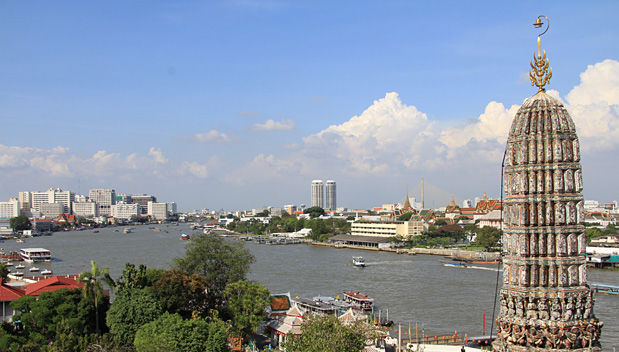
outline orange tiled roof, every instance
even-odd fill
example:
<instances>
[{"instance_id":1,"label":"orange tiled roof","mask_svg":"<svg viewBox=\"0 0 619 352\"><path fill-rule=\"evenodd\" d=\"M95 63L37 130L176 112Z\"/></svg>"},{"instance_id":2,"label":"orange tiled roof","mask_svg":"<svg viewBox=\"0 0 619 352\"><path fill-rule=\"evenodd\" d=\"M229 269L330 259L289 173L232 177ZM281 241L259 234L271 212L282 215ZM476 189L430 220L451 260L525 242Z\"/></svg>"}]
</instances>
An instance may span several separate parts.
<instances>
[{"instance_id":1,"label":"orange tiled roof","mask_svg":"<svg viewBox=\"0 0 619 352\"><path fill-rule=\"evenodd\" d=\"M11 285L2 284L0 287L0 301L14 301L18 299L26 294L23 290L10 286Z\"/></svg>"},{"instance_id":2,"label":"orange tiled roof","mask_svg":"<svg viewBox=\"0 0 619 352\"><path fill-rule=\"evenodd\" d=\"M44 292L54 291L60 289L64 288L71 289L81 288L84 284L80 282L79 284L75 278L71 278L63 276L53 276L48 278L26 286L26 295L33 296L37 296Z\"/></svg>"}]
</instances>

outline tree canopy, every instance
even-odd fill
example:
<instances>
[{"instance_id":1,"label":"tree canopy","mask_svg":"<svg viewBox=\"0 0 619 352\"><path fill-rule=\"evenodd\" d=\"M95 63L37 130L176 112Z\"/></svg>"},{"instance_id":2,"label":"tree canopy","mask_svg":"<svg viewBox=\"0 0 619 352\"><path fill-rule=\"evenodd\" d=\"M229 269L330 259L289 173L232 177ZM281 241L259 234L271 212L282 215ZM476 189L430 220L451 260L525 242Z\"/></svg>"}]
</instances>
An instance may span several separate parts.
<instances>
[{"instance_id":1,"label":"tree canopy","mask_svg":"<svg viewBox=\"0 0 619 352\"><path fill-rule=\"evenodd\" d=\"M128 287L119 291L107 314L106 322L118 342L122 345L132 345L135 337L136 331L143 325L156 319L161 315L163 311L158 301L150 290L146 288Z\"/></svg>"},{"instance_id":2,"label":"tree canopy","mask_svg":"<svg viewBox=\"0 0 619 352\"><path fill-rule=\"evenodd\" d=\"M209 283L206 278L197 274L190 274L177 269L173 269L163 273L161 277L151 288L151 290L165 312L177 313L185 318L189 318L195 315L205 315L211 310L216 307L216 299L214 294L208 294L213 292L212 288L209 292Z\"/></svg>"},{"instance_id":3,"label":"tree canopy","mask_svg":"<svg viewBox=\"0 0 619 352\"><path fill-rule=\"evenodd\" d=\"M192 238L191 242L187 245L185 256L181 258L174 258L174 267L190 274L197 274L203 276L216 293L222 292L228 284L245 279L246 275L255 259L249 250L245 249L241 242L227 240L214 234L204 234L196 233Z\"/></svg>"},{"instance_id":4,"label":"tree canopy","mask_svg":"<svg viewBox=\"0 0 619 352\"><path fill-rule=\"evenodd\" d=\"M309 214L310 216L310 218L315 218L321 216L325 214L325 210L322 207L316 206L308 208L307 208L302 212L305 214Z\"/></svg>"},{"instance_id":5,"label":"tree canopy","mask_svg":"<svg viewBox=\"0 0 619 352\"><path fill-rule=\"evenodd\" d=\"M10 219L9 224L12 229L16 231L19 231L28 230L32 229L32 225L30 221L27 216L23 215L18 216Z\"/></svg>"},{"instance_id":6,"label":"tree canopy","mask_svg":"<svg viewBox=\"0 0 619 352\"><path fill-rule=\"evenodd\" d=\"M489 226L485 226L482 228L477 230L477 236L475 241L477 245L479 245L483 247L487 250L497 245L501 235L501 231L494 227Z\"/></svg>"},{"instance_id":7,"label":"tree canopy","mask_svg":"<svg viewBox=\"0 0 619 352\"><path fill-rule=\"evenodd\" d=\"M208 322L202 318L192 319L183 319L180 315L176 314L165 313L157 319L140 327L135 336L134 345L138 352L151 352L158 351L165 352L170 351L201 352L224 352L229 351L227 343L227 334L224 326L222 322Z\"/></svg>"},{"instance_id":8,"label":"tree canopy","mask_svg":"<svg viewBox=\"0 0 619 352\"><path fill-rule=\"evenodd\" d=\"M299 336L290 335L284 344L284 347L287 352L357 352L363 350L365 341L376 337L375 330L368 327L365 323L347 324L342 323L336 315L324 315L320 316L315 315L308 316L301 326L302 334Z\"/></svg>"},{"instance_id":9,"label":"tree canopy","mask_svg":"<svg viewBox=\"0 0 619 352\"><path fill-rule=\"evenodd\" d=\"M239 281L228 285L223 294L226 300L226 303L232 329L241 337L247 336L256 332L267 315L265 309L270 305L270 294L267 288L257 283L251 283L247 281Z\"/></svg>"}]
</instances>

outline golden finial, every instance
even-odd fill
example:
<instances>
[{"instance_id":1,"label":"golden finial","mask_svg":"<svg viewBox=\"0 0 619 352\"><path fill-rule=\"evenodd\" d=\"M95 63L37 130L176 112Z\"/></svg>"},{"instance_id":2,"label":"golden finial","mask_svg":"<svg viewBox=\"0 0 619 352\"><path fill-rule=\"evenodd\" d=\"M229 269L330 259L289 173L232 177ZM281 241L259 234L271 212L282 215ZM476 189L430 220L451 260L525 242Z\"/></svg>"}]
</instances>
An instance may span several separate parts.
<instances>
[{"instance_id":1,"label":"golden finial","mask_svg":"<svg viewBox=\"0 0 619 352\"><path fill-rule=\"evenodd\" d=\"M538 35L537 41L538 47L538 54L536 57L534 53L534 59L531 63L531 69L529 73L532 84L538 87L540 92L545 91L544 86L548 84L549 81L552 77L552 69L549 65L549 61L546 57L545 49L543 52L543 56L542 57L541 44L541 36L547 32L549 27L549 19L543 15L539 15L534 26L537 28L541 28L544 23L540 21L542 17L546 18L547 22L546 30L542 33Z\"/></svg>"}]
</instances>

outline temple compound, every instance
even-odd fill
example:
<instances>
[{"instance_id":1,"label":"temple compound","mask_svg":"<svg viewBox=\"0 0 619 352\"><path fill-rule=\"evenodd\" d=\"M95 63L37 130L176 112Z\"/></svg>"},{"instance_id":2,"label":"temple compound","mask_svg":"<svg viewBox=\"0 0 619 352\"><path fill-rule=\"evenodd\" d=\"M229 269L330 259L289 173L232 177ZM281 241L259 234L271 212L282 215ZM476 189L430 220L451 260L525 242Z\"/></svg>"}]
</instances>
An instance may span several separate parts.
<instances>
[{"instance_id":1,"label":"temple compound","mask_svg":"<svg viewBox=\"0 0 619 352\"><path fill-rule=\"evenodd\" d=\"M497 319L497 339L493 344L494 351L601 351L599 340L602 324L594 315L594 297L587 284L583 195L583 186L579 144L574 122L561 102L546 94L544 87L553 75L546 54L541 51L540 37L538 35L538 52L531 64L530 78L539 89L538 93L525 101L515 116L508 136L504 162L504 234L502 239L504 251L503 266L503 284L499 294L500 312ZM539 17L535 27L543 25Z\"/></svg>"}]
</instances>

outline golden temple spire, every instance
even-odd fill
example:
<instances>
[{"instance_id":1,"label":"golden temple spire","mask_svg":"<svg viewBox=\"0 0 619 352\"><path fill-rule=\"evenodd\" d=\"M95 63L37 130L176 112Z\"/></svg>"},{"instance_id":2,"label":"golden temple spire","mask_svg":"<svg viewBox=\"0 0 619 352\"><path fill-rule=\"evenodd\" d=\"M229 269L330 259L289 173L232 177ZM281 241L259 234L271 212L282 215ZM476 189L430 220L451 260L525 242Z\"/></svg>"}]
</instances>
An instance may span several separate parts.
<instances>
[{"instance_id":1,"label":"golden temple spire","mask_svg":"<svg viewBox=\"0 0 619 352\"><path fill-rule=\"evenodd\" d=\"M530 63L531 67L529 74L533 85L539 88L539 92L545 92L544 86L548 84L549 81L552 77L552 69L549 65L549 61L546 56L545 50L543 51L543 55L542 57L541 42L541 36L546 33L549 27L549 21L547 17L541 14L537 19L534 25L537 28L539 28L545 23L541 22L541 17L546 18L547 22L546 30L538 36L537 40L538 46L538 53Z\"/></svg>"}]
</instances>

